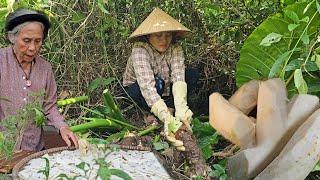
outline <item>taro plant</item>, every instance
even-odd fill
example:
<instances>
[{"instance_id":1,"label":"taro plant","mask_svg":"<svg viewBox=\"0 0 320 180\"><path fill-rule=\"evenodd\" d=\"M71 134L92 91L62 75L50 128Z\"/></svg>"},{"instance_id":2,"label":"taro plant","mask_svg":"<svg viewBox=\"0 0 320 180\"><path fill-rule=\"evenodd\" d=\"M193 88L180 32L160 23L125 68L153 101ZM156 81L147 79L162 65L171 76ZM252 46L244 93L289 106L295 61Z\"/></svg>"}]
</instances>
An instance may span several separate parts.
<instances>
[{"instance_id":1,"label":"taro plant","mask_svg":"<svg viewBox=\"0 0 320 180\"><path fill-rule=\"evenodd\" d=\"M240 58L236 68L236 80L238 87L252 79L263 79L279 77L286 82L289 97L296 93L302 93L317 94L320 90L319 76L320 62L320 37L319 30L320 6L318 0L313 0L310 2L299 2L284 8L282 13L276 14L268 18L259 26L258 26L246 40L240 52Z\"/></svg>"},{"instance_id":2,"label":"taro plant","mask_svg":"<svg viewBox=\"0 0 320 180\"><path fill-rule=\"evenodd\" d=\"M31 123L35 123L39 127L45 123L45 117L42 111L42 102L41 100L44 95L44 90L34 93L29 94L30 103L28 103L17 111L16 113L11 115L0 121L0 126L4 131L0 132L0 155L6 158L11 158L14 150L21 143L21 139L24 131L27 125Z\"/></svg>"},{"instance_id":3,"label":"taro plant","mask_svg":"<svg viewBox=\"0 0 320 180\"><path fill-rule=\"evenodd\" d=\"M141 129L133 125L125 119L123 115L109 90L105 89L102 94L102 104L99 104L92 107L80 106L84 111L85 117L80 115L79 119L84 120L80 123L78 123L70 127L73 132L85 133L89 131L102 129L109 134L107 141L110 142L118 141L131 131L135 131L137 136L143 136L157 129L159 126L151 126L144 129ZM92 95L97 89L107 86L116 79L112 77L110 78L98 78L94 80L89 84L87 92ZM80 102L88 100L88 96L82 96L62 101L58 101L58 106L67 104L75 102Z\"/></svg>"},{"instance_id":4,"label":"taro plant","mask_svg":"<svg viewBox=\"0 0 320 180\"><path fill-rule=\"evenodd\" d=\"M12 179L10 175L6 174L4 174L0 173L0 179L3 180L11 180Z\"/></svg>"},{"instance_id":5,"label":"taro plant","mask_svg":"<svg viewBox=\"0 0 320 180\"><path fill-rule=\"evenodd\" d=\"M117 176L125 180L132 180L132 178L125 172L119 169L110 168L110 163L109 163L105 161L105 156L104 158L100 158L96 159L96 164L99 165L99 170L98 168L97 176L96 178L100 177L102 179L108 180L110 179L112 175Z\"/></svg>"},{"instance_id":6,"label":"taro plant","mask_svg":"<svg viewBox=\"0 0 320 180\"><path fill-rule=\"evenodd\" d=\"M64 173L59 174L56 179L63 180L74 180L80 178L90 179L91 176L94 171L97 171L96 176L95 178L98 179L109 180L112 176L116 176L122 179L126 180L130 180L132 179L129 174L120 169L110 168L110 162L106 162L106 157L112 152L118 149L117 148L116 146L105 146L109 143L104 140L100 139L90 139L90 143L92 143L98 147L98 148L103 150L104 151L104 155L105 156L94 159L95 165L97 165L99 169L97 169L86 162L82 162L76 165L76 167L84 172L84 175L70 176Z\"/></svg>"},{"instance_id":7,"label":"taro plant","mask_svg":"<svg viewBox=\"0 0 320 180\"><path fill-rule=\"evenodd\" d=\"M80 107L82 108L88 112L90 112L92 117L80 117L87 122L72 126L71 130L75 132L82 132L90 130L88 129L106 128L110 130L116 130L114 131L125 130L137 130L138 128L132 125L126 121L117 105L109 91L107 89L103 91L103 97L104 105L100 106L97 108L93 110L89 108L82 106Z\"/></svg>"},{"instance_id":8,"label":"taro plant","mask_svg":"<svg viewBox=\"0 0 320 180\"><path fill-rule=\"evenodd\" d=\"M226 180L227 178L226 165L226 159L221 160L219 163L213 165L213 169L212 170L209 174L210 177L218 177L219 179L220 180Z\"/></svg>"},{"instance_id":9,"label":"taro plant","mask_svg":"<svg viewBox=\"0 0 320 180\"><path fill-rule=\"evenodd\" d=\"M201 123L200 118L194 118L192 122L193 125L192 130L193 128L193 133L196 137L200 148L201 148L203 155L206 160L212 157L213 151L213 146L218 143L219 139L221 139L221 137L212 127L209 123L210 122L202 122Z\"/></svg>"},{"instance_id":10,"label":"taro plant","mask_svg":"<svg viewBox=\"0 0 320 180\"><path fill-rule=\"evenodd\" d=\"M50 170L50 164L48 158L44 157L41 158L45 160L45 165L44 169L38 171L38 173L42 173L45 177L46 180L50 179L49 178Z\"/></svg>"}]
</instances>

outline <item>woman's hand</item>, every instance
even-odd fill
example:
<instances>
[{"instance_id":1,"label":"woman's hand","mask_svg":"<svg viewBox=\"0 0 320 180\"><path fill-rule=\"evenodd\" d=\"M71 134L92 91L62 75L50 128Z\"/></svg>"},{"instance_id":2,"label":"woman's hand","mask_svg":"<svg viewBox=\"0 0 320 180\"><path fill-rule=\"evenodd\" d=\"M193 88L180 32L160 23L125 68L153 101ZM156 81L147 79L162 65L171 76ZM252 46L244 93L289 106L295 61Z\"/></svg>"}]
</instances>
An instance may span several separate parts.
<instances>
[{"instance_id":1,"label":"woman's hand","mask_svg":"<svg viewBox=\"0 0 320 180\"><path fill-rule=\"evenodd\" d=\"M184 146L183 141L176 139L175 136L176 131L179 129L182 124L180 121L176 120L176 118L171 115L169 115L165 118L164 125L164 134L166 138L172 145L176 147L177 150L181 151L185 151L185 147ZM171 128L168 127L170 126Z\"/></svg>"},{"instance_id":2,"label":"woman's hand","mask_svg":"<svg viewBox=\"0 0 320 180\"><path fill-rule=\"evenodd\" d=\"M186 109L183 109L183 111L179 111L180 109L176 111L176 116L177 120L178 120L184 123L191 132L192 132L192 130L191 126L190 126L193 114L193 113L188 107L186 111L184 111Z\"/></svg>"},{"instance_id":3,"label":"woman's hand","mask_svg":"<svg viewBox=\"0 0 320 180\"><path fill-rule=\"evenodd\" d=\"M192 112L187 105L187 85L185 82L181 81L178 81L174 83L172 87L172 92L174 97L175 111L175 116L177 119L178 120L184 123L191 132L192 132L191 126L190 125L192 118L193 113Z\"/></svg>"},{"instance_id":4,"label":"woman's hand","mask_svg":"<svg viewBox=\"0 0 320 180\"><path fill-rule=\"evenodd\" d=\"M71 144L72 146L71 142L72 140L73 143L77 149L79 147L78 144L78 139L76 135L72 132L68 126L63 126L65 127L61 127L59 131L60 131L60 134L62 138L70 148ZM71 141L70 140L71 138Z\"/></svg>"}]
</instances>

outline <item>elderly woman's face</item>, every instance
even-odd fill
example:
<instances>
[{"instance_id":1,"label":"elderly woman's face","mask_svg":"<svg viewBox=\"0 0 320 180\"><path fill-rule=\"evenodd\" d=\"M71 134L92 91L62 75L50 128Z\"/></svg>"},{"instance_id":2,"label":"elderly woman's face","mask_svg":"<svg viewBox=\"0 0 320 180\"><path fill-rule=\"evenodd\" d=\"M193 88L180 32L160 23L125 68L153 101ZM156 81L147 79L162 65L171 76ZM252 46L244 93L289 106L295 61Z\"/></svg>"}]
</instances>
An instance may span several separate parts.
<instances>
[{"instance_id":1,"label":"elderly woman's face","mask_svg":"<svg viewBox=\"0 0 320 180\"><path fill-rule=\"evenodd\" d=\"M15 36L15 42L13 46L15 54L17 58L20 63L27 62L32 62L33 60L38 54L40 50L42 44L43 36L43 25L42 27L40 23L32 22L21 28L20 32L18 32Z\"/></svg>"},{"instance_id":2,"label":"elderly woman's face","mask_svg":"<svg viewBox=\"0 0 320 180\"><path fill-rule=\"evenodd\" d=\"M148 38L149 43L159 52L161 53L165 52L170 45L170 44L172 40L172 36L173 38L172 32L161 32L157 33L154 33L149 35Z\"/></svg>"}]
</instances>

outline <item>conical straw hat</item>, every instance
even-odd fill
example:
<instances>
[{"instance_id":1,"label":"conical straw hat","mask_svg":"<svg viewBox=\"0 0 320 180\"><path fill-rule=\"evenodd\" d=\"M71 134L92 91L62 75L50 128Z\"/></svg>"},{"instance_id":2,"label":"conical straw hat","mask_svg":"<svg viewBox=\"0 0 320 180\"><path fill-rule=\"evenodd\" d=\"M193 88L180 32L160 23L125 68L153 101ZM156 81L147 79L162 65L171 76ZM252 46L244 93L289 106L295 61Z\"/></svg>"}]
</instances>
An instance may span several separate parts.
<instances>
[{"instance_id":1,"label":"conical straw hat","mask_svg":"<svg viewBox=\"0 0 320 180\"><path fill-rule=\"evenodd\" d=\"M150 14L141 24L130 36L129 39L131 40L136 38L137 37L149 34L160 32L169 31L173 31L177 32L176 37L179 38L184 38L190 31L189 29L184 26L183 25L160 9L159 8L155 8Z\"/></svg>"}]
</instances>

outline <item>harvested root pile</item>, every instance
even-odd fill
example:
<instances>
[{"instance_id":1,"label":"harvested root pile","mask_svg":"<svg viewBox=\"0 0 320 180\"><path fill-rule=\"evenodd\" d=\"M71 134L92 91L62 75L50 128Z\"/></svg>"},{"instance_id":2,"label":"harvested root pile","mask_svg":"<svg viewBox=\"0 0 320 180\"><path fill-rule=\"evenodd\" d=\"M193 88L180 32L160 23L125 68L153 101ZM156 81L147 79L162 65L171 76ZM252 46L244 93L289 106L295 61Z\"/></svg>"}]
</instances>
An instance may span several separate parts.
<instances>
[{"instance_id":1,"label":"harvested root pile","mask_svg":"<svg viewBox=\"0 0 320 180\"><path fill-rule=\"evenodd\" d=\"M208 169L208 167L202 155L201 150L198 146L197 143L196 139L193 135L184 124L180 127L180 128L176 133L176 139L183 141L186 151L181 154L187 159L190 166L190 176L195 176L193 175L200 176L206 176Z\"/></svg>"},{"instance_id":2,"label":"harvested root pile","mask_svg":"<svg viewBox=\"0 0 320 180\"><path fill-rule=\"evenodd\" d=\"M176 139L183 141L186 151L182 152L180 151L174 150L174 152L168 153L163 153L164 156L172 157L174 162L165 161L163 157L159 157L164 165L170 170L175 170L170 168L172 162L177 167L184 163L184 160L187 160L190 170L187 172L185 172L188 177L201 176L205 177L209 169L202 155L201 149L198 146L197 141L191 131L189 131L187 127L183 124L180 128L176 133ZM135 136L127 136L118 143L123 146L149 147L151 147L152 136L141 136L143 137ZM155 153L159 156L161 154ZM171 174L175 176L172 172Z\"/></svg>"}]
</instances>

